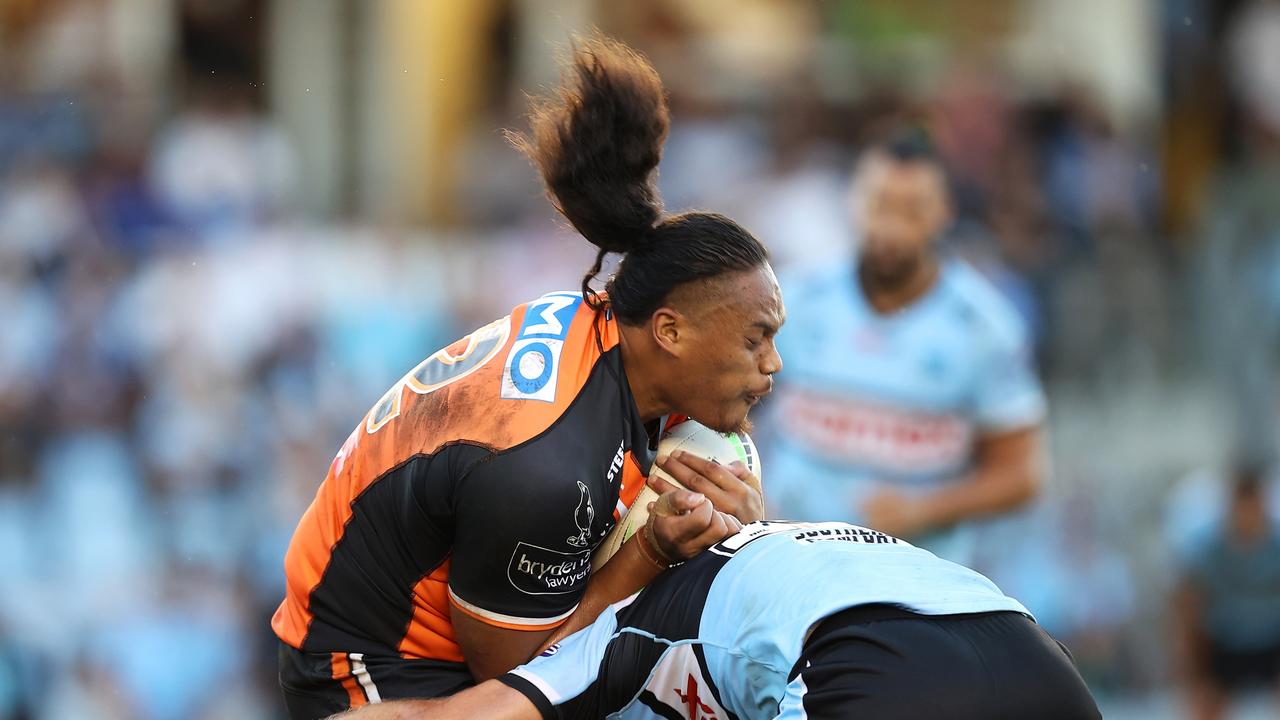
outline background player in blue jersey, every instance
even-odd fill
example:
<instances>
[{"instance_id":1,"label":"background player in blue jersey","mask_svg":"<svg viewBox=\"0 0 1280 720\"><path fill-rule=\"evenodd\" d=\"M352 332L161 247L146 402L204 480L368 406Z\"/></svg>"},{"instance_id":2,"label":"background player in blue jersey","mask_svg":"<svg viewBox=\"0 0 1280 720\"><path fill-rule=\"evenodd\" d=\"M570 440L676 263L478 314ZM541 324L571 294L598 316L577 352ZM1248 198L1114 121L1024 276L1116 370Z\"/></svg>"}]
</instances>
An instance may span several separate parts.
<instances>
[{"instance_id":1,"label":"background player in blue jersey","mask_svg":"<svg viewBox=\"0 0 1280 720\"><path fill-rule=\"evenodd\" d=\"M732 718L1004 718L1098 718L1100 713L1065 650L1031 620L1023 607L980 574L875 530L839 523L752 523L686 564L665 574L633 599L611 606L590 626L508 674L444 701L412 701L368 708L353 714L363 720L382 718L678 718L728 720Z\"/></svg>"},{"instance_id":2,"label":"background player in blue jersey","mask_svg":"<svg viewBox=\"0 0 1280 720\"><path fill-rule=\"evenodd\" d=\"M804 277L783 278L791 325L779 345L787 361L771 416L775 441L771 453L770 484L774 515L805 520L844 519L911 539L953 560L967 562L968 535L952 530L956 522L1017 507L1035 494L1040 474L1038 444L1046 403L1031 366L1025 332L1011 306L968 264L941 257L936 244L952 218L944 170L923 133L909 133L867 151L857 166L851 199L859 236L857 256Z\"/></svg>"}]
</instances>

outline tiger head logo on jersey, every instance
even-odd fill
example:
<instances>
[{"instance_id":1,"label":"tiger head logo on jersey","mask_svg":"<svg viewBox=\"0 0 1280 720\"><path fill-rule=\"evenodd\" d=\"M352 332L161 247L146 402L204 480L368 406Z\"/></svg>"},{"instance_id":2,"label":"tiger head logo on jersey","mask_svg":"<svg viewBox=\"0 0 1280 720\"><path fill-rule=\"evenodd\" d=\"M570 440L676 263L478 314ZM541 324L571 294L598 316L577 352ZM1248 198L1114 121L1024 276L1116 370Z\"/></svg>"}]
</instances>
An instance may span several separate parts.
<instances>
[{"instance_id":1,"label":"tiger head logo on jersey","mask_svg":"<svg viewBox=\"0 0 1280 720\"><path fill-rule=\"evenodd\" d=\"M588 487L579 480L577 484L580 491L580 498L575 513L574 519L579 531L578 535L567 538L568 544L573 547L584 548L588 546L591 536L591 525L595 515L594 507Z\"/></svg>"}]
</instances>

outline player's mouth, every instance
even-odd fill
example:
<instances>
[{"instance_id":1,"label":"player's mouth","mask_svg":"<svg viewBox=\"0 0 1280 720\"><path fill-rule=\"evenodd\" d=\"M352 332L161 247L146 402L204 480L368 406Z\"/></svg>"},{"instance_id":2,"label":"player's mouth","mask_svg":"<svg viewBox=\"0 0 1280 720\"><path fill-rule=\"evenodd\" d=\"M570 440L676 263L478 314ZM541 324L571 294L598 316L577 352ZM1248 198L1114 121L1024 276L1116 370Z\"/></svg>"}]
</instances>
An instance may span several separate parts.
<instances>
[{"instance_id":1,"label":"player's mouth","mask_svg":"<svg viewBox=\"0 0 1280 720\"><path fill-rule=\"evenodd\" d=\"M746 398L749 405L753 406L757 404L762 398L770 393L772 389L772 383L771 383L761 391L751 391L746 394Z\"/></svg>"}]
</instances>

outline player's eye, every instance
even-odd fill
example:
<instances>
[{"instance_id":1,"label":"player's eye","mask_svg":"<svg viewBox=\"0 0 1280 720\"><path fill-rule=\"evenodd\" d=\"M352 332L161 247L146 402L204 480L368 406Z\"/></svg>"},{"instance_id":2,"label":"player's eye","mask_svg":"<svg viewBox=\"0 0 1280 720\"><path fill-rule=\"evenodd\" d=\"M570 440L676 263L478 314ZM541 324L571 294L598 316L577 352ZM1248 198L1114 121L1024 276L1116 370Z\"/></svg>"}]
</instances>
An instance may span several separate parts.
<instances>
[{"instance_id":1,"label":"player's eye","mask_svg":"<svg viewBox=\"0 0 1280 720\"><path fill-rule=\"evenodd\" d=\"M763 342L762 338L758 339L750 337L747 337L746 340L748 349L755 350L759 348Z\"/></svg>"}]
</instances>

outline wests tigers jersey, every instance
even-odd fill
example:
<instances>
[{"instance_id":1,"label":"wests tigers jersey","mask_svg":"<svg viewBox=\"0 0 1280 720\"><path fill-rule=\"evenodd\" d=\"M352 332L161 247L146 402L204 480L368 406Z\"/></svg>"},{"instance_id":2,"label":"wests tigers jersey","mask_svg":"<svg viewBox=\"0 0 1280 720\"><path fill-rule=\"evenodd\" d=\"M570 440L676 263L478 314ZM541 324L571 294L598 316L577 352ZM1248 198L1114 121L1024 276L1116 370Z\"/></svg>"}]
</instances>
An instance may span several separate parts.
<instances>
[{"instance_id":1,"label":"wests tigers jersey","mask_svg":"<svg viewBox=\"0 0 1280 720\"><path fill-rule=\"evenodd\" d=\"M512 629L547 629L560 623L574 610L589 577L591 553L642 487L653 457L622 367L617 322L607 310L593 310L578 293L550 293L429 356L386 393L345 442L301 520L285 557L287 593L271 624L281 640L300 651L463 661L450 619L451 612L463 612L487 624Z\"/></svg>"}]
</instances>

